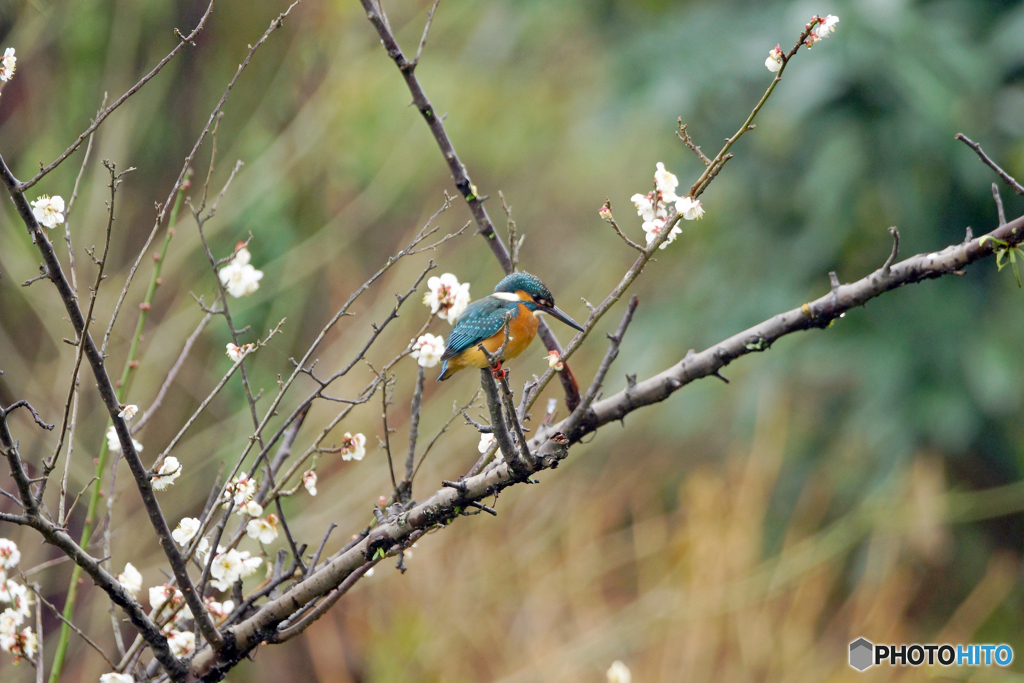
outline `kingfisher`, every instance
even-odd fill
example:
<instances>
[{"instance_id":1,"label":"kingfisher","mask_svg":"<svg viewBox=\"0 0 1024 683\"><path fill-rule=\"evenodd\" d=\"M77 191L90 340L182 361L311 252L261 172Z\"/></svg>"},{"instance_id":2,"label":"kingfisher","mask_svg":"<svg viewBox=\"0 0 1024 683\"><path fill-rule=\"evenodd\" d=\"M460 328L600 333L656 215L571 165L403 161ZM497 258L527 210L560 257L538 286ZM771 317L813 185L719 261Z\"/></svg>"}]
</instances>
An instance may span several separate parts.
<instances>
[{"instance_id":1,"label":"kingfisher","mask_svg":"<svg viewBox=\"0 0 1024 683\"><path fill-rule=\"evenodd\" d=\"M446 380L459 370L468 367L485 368L489 366L488 360L478 347L480 343L492 354L499 350L505 339L504 326L507 318L509 322L509 340L501 361L515 358L527 348L536 335L539 325L538 314L546 313L579 331L585 329L555 306L552 294L540 279L526 272L516 272L507 276L497 284L492 294L471 303L456 320L441 358L444 362L438 381Z\"/></svg>"}]
</instances>

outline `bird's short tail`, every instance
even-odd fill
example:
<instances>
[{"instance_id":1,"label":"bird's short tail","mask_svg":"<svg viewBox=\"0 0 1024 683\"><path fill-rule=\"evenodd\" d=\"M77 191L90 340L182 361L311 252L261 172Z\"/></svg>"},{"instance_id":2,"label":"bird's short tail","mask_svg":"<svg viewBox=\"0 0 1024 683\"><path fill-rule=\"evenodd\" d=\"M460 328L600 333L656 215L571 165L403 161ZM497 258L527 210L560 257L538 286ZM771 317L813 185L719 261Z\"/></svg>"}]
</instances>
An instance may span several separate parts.
<instances>
[{"instance_id":1,"label":"bird's short tail","mask_svg":"<svg viewBox=\"0 0 1024 683\"><path fill-rule=\"evenodd\" d=\"M453 367L450 371L448 365L449 362L447 360L442 363L441 373L438 377L436 381L443 381L451 377L457 369Z\"/></svg>"}]
</instances>

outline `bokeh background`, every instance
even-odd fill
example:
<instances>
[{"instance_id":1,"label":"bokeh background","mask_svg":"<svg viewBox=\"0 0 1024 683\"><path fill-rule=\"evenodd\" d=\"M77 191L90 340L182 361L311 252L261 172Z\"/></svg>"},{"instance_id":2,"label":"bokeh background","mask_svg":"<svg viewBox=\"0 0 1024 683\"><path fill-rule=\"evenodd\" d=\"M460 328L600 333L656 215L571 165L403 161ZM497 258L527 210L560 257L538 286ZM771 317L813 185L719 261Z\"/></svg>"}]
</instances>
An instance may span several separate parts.
<instances>
[{"instance_id":1,"label":"bokeh background","mask_svg":"<svg viewBox=\"0 0 1024 683\"><path fill-rule=\"evenodd\" d=\"M824 330L795 335L726 369L730 384L707 379L598 433L537 486L510 489L497 504L500 516L468 519L419 541L404 575L383 564L301 639L262 649L229 676L231 681L458 682L602 681L612 660L626 661L636 681L802 681L909 678L988 679L985 670L882 669L859 675L846 665L847 643L861 635L875 642L1005 642L1024 653L1021 573L1024 435L1024 293L989 260L955 276L891 292ZM646 377L696 350L827 291L830 269L846 282L878 268L891 250L886 227L899 226L904 254L936 250L994 226L993 175L953 134L964 131L1016 176L1024 176L1024 4L991 0L673 3L654 0L443 0L418 73L482 194L503 192L525 237L521 265L546 280L563 308L580 320L628 268L634 256L596 215L606 196L634 240L644 237L627 198L648 188L658 160L690 185L703 166L673 135L677 116L709 154L738 127L771 79L762 61L777 42L789 47L812 13L838 14L837 34L800 56L703 201L708 214L652 262L634 288L641 305L606 390L618 391L627 372ZM266 274L256 295L230 303L249 340L286 318L282 333L250 363L252 383L271 393L340 303L422 225L454 188L433 140L356 0L306 0L260 50L231 93L220 128L213 187L220 189L236 159L246 163L207 229L219 257L251 233L253 261ZM17 47L18 71L0 97L0 148L22 179L59 154L89 122L105 92L117 97L163 56L206 8L201 0L0 1L1 45ZM96 311L102 325L189 150L240 60L285 3L220 0L202 36L100 128L71 221L80 281L95 276L83 248L101 241L107 180L101 159L136 168L121 190L110 263ZM62 339L73 335L52 286L19 284L36 274L39 259L9 202L3 202L0 244L0 400L26 398L57 423L74 355ZM369 521L371 503L388 488L378 403L358 408L334 433L364 431L371 446L364 462L320 459L320 495L288 500L292 529L314 547L329 522L339 523L328 552ZM128 399L145 407L202 314L191 295L211 297L215 287L191 220L183 210L142 344L141 365ZM324 343L319 369L345 363L431 257L483 297L502 274L482 240L469 234L392 269ZM160 499L170 520L199 513L219 465L237 458L252 427L237 379L218 397L176 451L185 473ZM138 436L154 457L228 367L223 320L205 330L160 413ZM133 561L150 585L162 582L161 556L134 491L122 475L114 509L113 569ZM470 466L477 454L475 431L457 423L429 458L415 489L420 499ZM72 465L73 493L89 481L107 420L86 376ZM474 389L474 376L427 386L421 433L429 437ZM112 339L109 363L119 373L152 264L146 259ZM406 51L413 54L430 3L404 0L384 5ZM86 579L75 621L112 650L107 604ZM379 365L404 346L428 314L414 298L370 358ZM391 419L403 450L415 364L400 364ZM72 635L67 681L95 681L104 668L96 654ZM20 413L12 421L27 461L37 463L55 445ZM25 569L57 556L30 536L3 525L0 534L19 541ZM81 151L32 191L70 196ZM34 575L59 606L71 571L66 563ZM598 337L573 360L578 378L589 379L604 351ZM546 367L539 343L512 366L520 380ZM333 414L330 406L314 409L298 442L306 445ZM3 681L33 680L32 668L0 658ZM458 203L438 220L451 232L470 218ZM371 377L360 368L335 393L352 395ZM1024 200L1003 188L1008 217L1024 212ZM208 144L194 165L201 177L209 166ZM59 624L46 614L48 653ZM999 680L1021 680L1017 662ZM504 219L494 199L488 208L499 227Z\"/></svg>"}]
</instances>

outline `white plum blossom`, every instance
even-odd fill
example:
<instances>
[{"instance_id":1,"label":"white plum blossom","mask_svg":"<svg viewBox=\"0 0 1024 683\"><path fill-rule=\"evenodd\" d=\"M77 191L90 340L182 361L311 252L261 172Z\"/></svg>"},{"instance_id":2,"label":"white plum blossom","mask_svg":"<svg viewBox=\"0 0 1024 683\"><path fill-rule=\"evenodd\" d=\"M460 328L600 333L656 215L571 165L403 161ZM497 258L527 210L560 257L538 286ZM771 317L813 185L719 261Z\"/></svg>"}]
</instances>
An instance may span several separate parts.
<instances>
[{"instance_id":1,"label":"white plum blossom","mask_svg":"<svg viewBox=\"0 0 1024 683\"><path fill-rule=\"evenodd\" d=\"M208 612L215 623L219 623L225 619L233 612L235 605L233 601L229 600L222 602L218 602L207 596L204 600Z\"/></svg>"},{"instance_id":2,"label":"white plum blossom","mask_svg":"<svg viewBox=\"0 0 1024 683\"><path fill-rule=\"evenodd\" d=\"M340 453L344 461L354 460L358 461L362 460L365 455L365 448L366 438L361 432L354 435L346 432L343 437Z\"/></svg>"},{"instance_id":3,"label":"white plum blossom","mask_svg":"<svg viewBox=\"0 0 1024 683\"><path fill-rule=\"evenodd\" d=\"M154 490L164 490L175 482L174 481L181 475L181 466L178 460L173 456L168 456L161 465L152 479L152 486Z\"/></svg>"},{"instance_id":4,"label":"white plum blossom","mask_svg":"<svg viewBox=\"0 0 1024 683\"><path fill-rule=\"evenodd\" d=\"M21 555L16 544L11 540L4 538L0 538L0 568L13 568L20 562Z\"/></svg>"},{"instance_id":5,"label":"white plum blossom","mask_svg":"<svg viewBox=\"0 0 1024 683\"><path fill-rule=\"evenodd\" d=\"M133 598L137 597L142 587L142 575L130 562L125 565L124 571L115 578L122 586Z\"/></svg>"},{"instance_id":6,"label":"white plum blossom","mask_svg":"<svg viewBox=\"0 0 1024 683\"><path fill-rule=\"evenodd\" d=\"M704 214L704 210L700 201L687 196L678 199L675 204L677 212L687 220L696 220L701 218Z\"/></svg>"},{"instance_id":7,"label":"white plum blossom","mask_svg":"<svg viewBox=\"0 0 1024 683\"><path fill-rule=\"evenodd\" d=\"M778 44L771 50L768 57L765 61L765 65L768 70L773 73L776 73L780 71L783 65L783 54L780 45Z\"/></svg>"},{"instance_id":8,"label":"white plum blossom","mask_svg":"<svg viewBox=\"0 0 1024 683\"><path fill-rule=\"evenodd\" d=\"M674 193L679 184L676 176L666 170L662 162L658 162L656 166L655 179L655 189L645 194L635 194L631 198L639 216L643 219L642 228L646 234L646 241L649 246L664 230L669 220L669 205L674 203L681 216L689 221L699 218L703 211L699 203L687 197L679 197ZM677 226L673 226L670 235L660 246L664 250L682 231Z\"/></svg>"},{"instance_id":9,"label":"white plum blossom","mask_svg":"<svg viewBox=\"0 0 1024 683\"><path fill-rule=\"evenodd\" d=\"M172 631L167 638L168 647L173 655L180 658L189 656L195 652L195 634L190 631Z\"/></svg>"},{"instance_id":10,"label":"white plum blossom","mask_svg":"<svg viewBox=\"0 0 1024 683\"><path fill-rule=\"evenodd\" d=\"M173 608L176 601L183 600L183 595L173 587L163 583L162 585L151 587L148 592L150 606L155 611L159 611L166 603L170 602Z\"/></svg>"},{"instance_id":11,"label":"white plum blossom","mask_svg":"<svg viewBox=\"0 0 1024 683\"><path fill-rule=\"evenodd\" d=\"M622 662L616 659L606 672L608 683L631 683L632 679L631 673L628 667Z\"/></svg>"},{"instance_id":12,"label":"white plum blossom","mask_svg":"<svg viewBox=\"0 0 1024 683\"><path fill-rule=\"evenodd\" d=\"M478 450L481 454L486 453L488 449L492 446L496 439L493 433L482 433L478 445Z\"/></svg>"},{"instance_id":13,"label":"white plum blossom","mask_svg":"<svg viewBox=\"0 0 1024 683\"><path fill-rule=\"evenodd\" d=\"M239 298L253 293L259 288L259 282L263 276L263 272L255 269L250 263L251 255L247 248L239 246L236 250L233 260L218 271L221 282L232 297Z\"/></svg>"},{"instance_id":14,"label":"white plum blossom","mask_svg":"<svg viewBox=\"0 0 1024 683\"><path fill-rule=\"evenodd\" d=\"M813 34L816 35L818 40L824 39L834 32L836 27L840 20L837 16L829 14L824 18L819 20L819 22L812 30Z\"/></svg>"},{"instance_id":15,"label":"white plum blossom","mask_svg":"<svg viewBox=\"0 0 1024 683\"><path fill-rule=\"evenodd\" d=\"M451 273L445 273L438 277L431 277L428 281L428 293L424 296L423 303L431 308L431 312L453 324L470 302L469 283L460 283L455 275Z\"/></svg>"},{"instance_id":16,"label":"white plum blossom","mask_svg":"<svg viewBox=\"0 0 1024 683\"><path fill-rule=\"evenodd\" d=\"M279 518L274 514L270 514L266 518L254 519L249 521L246 527L246 533L251 538L257 539L262 544L268 544L273 542L277 538L279 531Z\"/></svg>"},{"instance_id":17,"label":"white plum blossom","mask_svg":"<svg viewBox=\"0 0 1024 683\"><path fill-rule=\"evenodd\" d=\"M255 345L251 343L245 344L240 347L232 343L228 343L226 346L226 353L231 361L236 362L240 360L246 355L255 349Z\"/></svg>"},{"instance_id":18,"label":"white plum blossom","mask_svg":"<svg viewBox=\"0 0 1024 683\"><path fill-rule=\"evenodd\" d=\"M0 615L0 634L14 635L17 631L17 629L24 621L24 616L16 610L7 607Z\"/></svg>"},{"instance_id":19,"label":"white plum blossom","mask_svg":"<svg viewBox=\"0 0 1024 683\"><path fill-rule=\"evenodd\" d=\"M18 583L12 580L7 580L5 585L7 597L6 602L11 603L14 610L19 614L26 618L31 616L31 610L32 600L27 586Z\"/></svg>"},{"instance_id":20,"label":"white plum blossom","mask_svg":"<svg viewBox=\"0 0 1024 683\"><path fill-rule=\"evenodd\" d=\"M64 201L61 196L55 196L41 195L31 203L33 215L38 222L45 227L52 229L57 225L64 223L64 217L63 213L65 208Z\"/></svg>"},{"instance_id":21,"label":"white plum blossom","mask_svg":"<svg viewBox=\"0 0 1024 683\"><path fill-rule=\"evenodd\" d=\"M262 507L252 500L257 490L258 481L244 474L238 476L226 485L222 499L222 508L227 509L230 503L234 503L236 513L240 515L248 514L252 516L258 516L262 514Z\"/></svg>"},{"instance_id":22,"label":"white plum blossom","mask_svg":"<svg viewBox=\"0 0 1024 683\"><path fill-rule=\"evenodd\" d=\"M208 554L210 546L209 541L206 537L200 538L200 540L195 550L195 556L205 563L205 560ZM218 546L218 552L223 551L222 547Z\"/></svg>"},{"instance_id":23,"label":"white plum blossom","mask_svg":"<svg viewBox=\"0 0 1024 683\"><path fill-rule=\"evenodd\" d=\"M658 235L662 232L667 223L664 219L658 219L654 221L646 221L642 224L642 228L646 234L646 242L648 246L657 239ZM668 238L660 245L660 249L665 249L669 244L675 240L678 235L683 232L676 224L672 229Z\"/></svg>"},{"instance_id":24,"label":"white plum blossom","mask_svg":"<svg viewBox=\"0 0 1024 683\"><path fill-rule=\"evenodd\" d=\"M171 533L172 537L176 543L183 546L194 537L199 530L200 526L200 520L196 518L190 518L186 517L181 519L177 527Z\"/></svg>"},{"instance_id":25,"label":"white plum blossom","mask_svg":"<svg viewBox=\"0 0 1024 683\"><path fill-rule=\"evenodd\" d=\"M0 650L12 653L15 656L13 660L16 665L19 662L21 657L32 660L36 653L38 645L36 634L29 628L25 628L19 633L16 632L10 633L0 630Z\"/></svg>"},{"instance_id":26,"label":"white plum blossom","mask_svg":"<svg viewBox=\"0 0 1024 683\"><path fill-rule=\"evenodd\" d=\"M302 474L302 481L305 488L306 488L310 495L315 497L317 494L316 483L317 485L317 473L313 470L308 470Z\"/></svg>"},{"instance_id":27,"label":"white plum blossom","mask_svg":"<svg viewBox=\"0 0 1024 683\"><path fill-rule=\"evenodd\" d=\"M434 367L441 362L441 357L445 350L445 341L443 336L426 333L418 338L415 343L411 352L411 356L417 360L419 366L426 368Z\"/></svg>"},{"instance_id":28,"label":"white plum blossom","mask_svg":"<svg viewBox=\"0 0 1024 683\"><path fill-rule=\"evenodd\" d=\"M108 429L106 436L107 440L108 450L113 453L120 452L121 448L120 442L115 428L112 424ZM136 451L140 453L143 449L142 443L132 439Z\"/></svg>"},{"instance_id":29,"label":"white plum blossom","mask_svg":"<svg viewBox=\"0 0 1024 683\"><path fill-rule=\"evenodd\" d=\"M134 680L132 676L128 674L116 673L108 673L100 675L99 683L134 683Z\"/></svg>"},{"instance_id":30,"label":"white plum blossom","mask_svg":"<svg viewBox=\"0 0 1024 683\"><path fill-rule=\"evenodd\" d=\"M6 49L0 62L0 81L7 82L12 78L15 72L17 59L15 55L15 49L11 47Z\"/></svg>"},{"instance_id":31,"label":"white plum blossom","mask_svg":"<svg viewBox=\"0 0 1024 683\"><path fill-rule=\"evenodd\" d=\"M130 404L122 407L122 409L117 415L127 421L131 420L138 412L138 406Z\"/></svg>"},{"instance_id":32,"label":"white plum blossom","mask_svg":"<svg viewBox=\"0 0 1024 683\"><path fill-rule=\"evenodd\" d=\"M224 591L229 590L235 582L254 573L262 563L262 558L251 558L249 552L232 549L216 555L212 563L210 573L212 580L210 585L219 590Z\"/></svg>"},{"instance_id":33,"label":"white plum blossom","mask_svg":"<svg viewBox=\"0 0 1024 683\"><path fill-rule=\"evenodd\" d=\"M646 221L652 221L658 218L667 218L667 210L664 204L660 200L656 211L654 205L655 194L653 191L645 195L639 193L632 196L631 200L637 208L637 213Z\"/></svg>"},{"instance_id":34,"label":"white plum blossom","mask_svg":"<svg viewBox=\"0 0 1024 683\"><path fill-rule=\"evenodd\" d=\"M655 176L654 176L657 189L661 194L661 199L665 202L671 202L676 199L675 190L678 186L679 182L676 176L666 170L662 162L657 162Z\"/></svg>"},{"instance_id":35,"label":"white plum blossom","mask_svg":"<svg viewBox=\"0 0 1024 683\"><path fill-rule=\"evenodd\" d=\"M560 358L560 353L556 350L552 350L544 357L548 362L549 367L554 369L559 372L564 369L564 365Z\"/></svg>"}]
</instances>

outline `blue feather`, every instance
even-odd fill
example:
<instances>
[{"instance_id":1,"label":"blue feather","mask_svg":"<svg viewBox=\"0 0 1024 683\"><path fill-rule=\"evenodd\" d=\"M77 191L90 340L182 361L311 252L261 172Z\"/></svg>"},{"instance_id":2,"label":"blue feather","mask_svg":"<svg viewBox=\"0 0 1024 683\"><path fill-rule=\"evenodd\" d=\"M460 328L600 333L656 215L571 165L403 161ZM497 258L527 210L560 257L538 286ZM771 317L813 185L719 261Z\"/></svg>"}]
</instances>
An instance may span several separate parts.
<instances>
[{"instance_id":1,"label":"blue feather","mask_svg":"<svg viewBox=\"0 0 1024 683\"><path fill-rule=\"evenodd\" d=\"M489 338L501 330L508 312L513 312L513 317L518 314L519 302L502 300L491 295L470 304L457 319L451 333L448 337L442 360L446 361Z\"/></svg>"}]
</instances>

